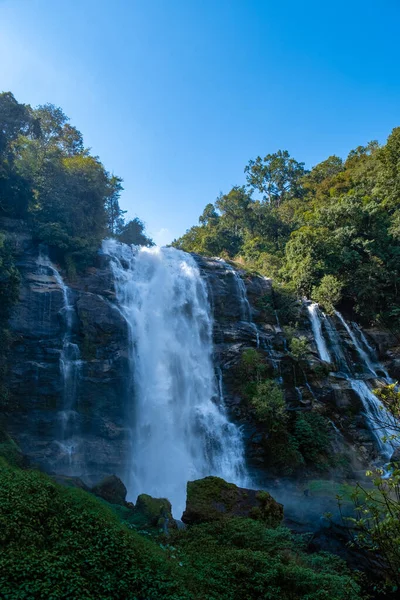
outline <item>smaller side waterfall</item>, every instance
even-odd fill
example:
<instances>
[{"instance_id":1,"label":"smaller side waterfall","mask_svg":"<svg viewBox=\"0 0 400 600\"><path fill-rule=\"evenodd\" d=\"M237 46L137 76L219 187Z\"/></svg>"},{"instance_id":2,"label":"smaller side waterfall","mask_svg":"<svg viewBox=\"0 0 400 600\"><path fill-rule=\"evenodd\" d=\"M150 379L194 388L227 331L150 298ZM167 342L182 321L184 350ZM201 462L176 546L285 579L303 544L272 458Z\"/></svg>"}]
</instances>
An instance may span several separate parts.
<instances>
[{"instance_id":1,"label":"smaller side waterfall","mask_svg":"<svg viewBox=\"0 0 400 600\"><path fill-rule=\"evenodd\" d=\"M250 304L247 297L247 293L245 284L242 278L238 272L230 265L224 261L224 263L229 271L231 272L234 278L236 287L238 292L238 297L240 302L241 314L241 320L248 323L253 324L252 317L252 312Z\"/></svg>"},{"instance_id":2,"label":"smaller side waterfall","mask_svg":"<svg viewBox=\"0 0 400 600\"><path fill-rule=\"evenodd\" d=\"M328 335L334 359L342 374L349 382L351 387L358 396L363 404L366 420L375 438L378 449L385 461L389 460L393 452L394 444L390 438L395 432L390 424L394 424L393 418L384 408L365 379L365 375L378 377L371 359L362 346L353 330L340 313L336 311L336 317L344 328L358 354L364 373L360 378L353 370L351 362L346 357L346 353L343 347L340 336L332 319L327 317L321 312L316 304L308 306L315 339L320 357L325 356L328 351L322 331L322 320ZM377 365L379 371L385 373L383 367Z\"/></svg>"},{"instance_id":3,"label":"smaller side waterfall","mask_svg":"<svg viewBox=\"0 0 400 600\"><path fill-rule=\"evenodd\" d=\"M350 379L350 383L353 389L358 395L363 402L366 417L373 433L379 450L382 456L388 461L393 453L393 444L390 440L384 441L383 437L388 438L396 432L389 426L393 421L392 417L387 411L383 409L382 405L378 399L368 386L364 380ZM383 420L385 425L380 425Z\"/></svg>"},{"instance_id":4,"label":"smaller side waterfall","mask_svg":"<svg viewBox=\"0 0 400 600\"><path fill-rule=\"evenodd\" d=\"M61 275L51 262L47 255L40 250L37 262L40 269L50 271L62 293L63 299L62 315L64 323L63 343L60 355L60 371L63 384L62 407L59 413L59 429L57 443L61 449L62 455L60 461L69 474L73 474L73 459L78 447L78 443L76 435L76 423L77 419L76 406L79 378L82 363L80 359L80 353L78 345L72 342L72 330L74 309L70 300L70 290L63 280Z\"/></svg>"},{"instance_id":5,"label":"smaller side waterfall","mask_svg":"<svg viewBox=\"0 0 400 600\"><path fill-rule=\"evenodd\" d=\"M366 349L369 354L376 359L376 353L374 349L368 341L365 335L360 327L357 323L353 322L352 325L358 334L362 343Z\"/></svg>"},{"instance_id":6,"label":"smaller side waterfall","mask_svg":"<svg viewBox=\"0 0 400 600\"><path fill-rule=\"evenodd\" d=\"M313 303L306 306L309 313L311 323L313 332L319 355L322 361L330 363L331 361L331 357L329 352L324 338L322 332L322 327L319 308L317 303Z\"/></svg>"},{"instance_id":7,"label":"smaller side waterfall","mask_svg":"<svg viewBox=\"0 0 400 600\"><path fill-rule=\"evenodd\" d=\"M241 321L249 324L251 328L254 332L256 343L258 349L260 345L260 337L258 329L256 325L252 319L252 311L247 295L246 287L244 282L242 278L238 272L230 265L222 259L218 259L226 268L232 275L234 279L240 306Z\"/></svg>"},{"instance_id":8,"label":"smaller side waterfall","mask_svg":"<svg viewBox=\"0 0 400 600\"><path fill-rule=\"evenodd\" d=\"M374 377L377 377L377 374L370 360L368 354L364 350L358 340L356 336L351 328L340 313L338 311L334 311L336 315L346 330L356 350L360 357L362 362L366 365L368 369Z\"/></svg>"}]
</instances>

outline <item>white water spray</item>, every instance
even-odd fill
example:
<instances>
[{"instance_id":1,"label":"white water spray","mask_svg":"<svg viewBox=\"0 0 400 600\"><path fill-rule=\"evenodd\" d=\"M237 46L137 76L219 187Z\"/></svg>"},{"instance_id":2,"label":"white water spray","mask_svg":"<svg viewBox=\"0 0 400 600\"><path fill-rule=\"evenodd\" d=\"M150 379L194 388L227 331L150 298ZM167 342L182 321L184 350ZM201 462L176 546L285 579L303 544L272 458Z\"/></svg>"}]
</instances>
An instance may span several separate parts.
<instances>
[{"instance_id":1,"label":"white water spray","mask_svg":"<svg viewBox=\"0 0 400 600\"><path fill-rule=\"evenodd\" d=\"M322 361L330 363L331 361L331 357L329 352L324 338L322 332L322 327L319 308L317 303L313 303L306 306L309 313L312 328L319 355Z\"/></svg>"},{"instance_id":2,"label":"white water spray","mask_svg":"<svg viewBox=\"0 0 400 600\"><path fill-rule=\"evenodd\" d=\"M128 324L130 335L130 356L132 383L131 425L132 429L132 467L128 483L128 493L133 501L139 493L168 497L172 503L174 513L178 518L184 509L187 481L213 474L241 485L246 485L243 439L240 430L228 420L222 400L222 383L216 379L212 361L212 321L206 288L194 258L190 255L172 248L158 248L130 247L112 240L105 240L102 251L111 256L118 302Z\"/></svg>"},{"instance_id":3,"label":"white water spray","mask_svg":"<svg viewBox=\"0 0 400 600\"><path fill-rule=\"evenodd\" d=\"M325 340L322 334L322 326L321 319L325 319L325 325L334 353L335 359L343 374L359 397L364 407L364 413L369 427L374 435L379 452L385 460L390 460L395 444L391 439L395 432L392 427L393 417L382 405L365 380L357 378L354 374L352 368L343 351L339 334L332 320L319 311L317 305L313 312L314 318L317 322L313 330L320 357L327 350ZM341 314L336 312L337 317L344 327L359 355L361 364L365 370L377 377L376 372L369 357L358 341L356 336ZM315 335L316 330L321 335ZM384 370L378 364L379 370Z\"/></svg>"},{"instance_id":4,"label":"white water spray","mask_svg":"<svg viewBox=\"0 0 400 600\"><path fill-rule=\"evenodd\" d=\"M346 330L356 350L360 357L362 362L366 365L368 369L374 377L377 377L377 374L368 355L364 350L358 340L355 334L343 317L338 311L334 311L336 315Z\"/></svg>"}]
</instances>

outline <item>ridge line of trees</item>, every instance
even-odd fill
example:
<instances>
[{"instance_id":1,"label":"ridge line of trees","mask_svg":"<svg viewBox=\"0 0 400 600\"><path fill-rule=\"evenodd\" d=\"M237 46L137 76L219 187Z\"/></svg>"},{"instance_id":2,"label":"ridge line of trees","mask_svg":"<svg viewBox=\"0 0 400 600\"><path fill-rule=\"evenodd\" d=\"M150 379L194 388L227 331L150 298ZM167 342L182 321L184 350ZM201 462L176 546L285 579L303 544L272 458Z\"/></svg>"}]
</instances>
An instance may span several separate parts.
<instances>
[{"instance_id":1,"label":"ridge line of trees","mask_svg":"<svg viewBox=\"0 0 400 600\"><path fill-rule=\"evenodd\" d=\"M247 184L233 187L228 193L219 195L215 203L207 204L197 224L172 244L176 247L208 256L220 256L237 261L270 277L293 293L311 298L321 303L328 312L339 306L365 323L382 322L393 330L400 330L400 127L393 129L385 145L380 146L376 140L351 151L345 161L335 154L308 170L285 150L251 160L245 168Z\"/></svg>"}]
</instances>

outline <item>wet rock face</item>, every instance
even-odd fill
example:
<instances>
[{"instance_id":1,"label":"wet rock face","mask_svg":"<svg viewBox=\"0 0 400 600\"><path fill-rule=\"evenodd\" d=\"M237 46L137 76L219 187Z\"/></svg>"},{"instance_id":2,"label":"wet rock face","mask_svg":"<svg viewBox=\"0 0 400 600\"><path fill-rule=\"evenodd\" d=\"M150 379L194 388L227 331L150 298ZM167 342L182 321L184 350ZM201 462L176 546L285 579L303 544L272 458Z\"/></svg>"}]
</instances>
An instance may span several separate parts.
<instances>
[{"instance_id":1,"label":"wet rock face","mask_svg":"<svg viewBox=\"0 0 400 600\"><path fill-rule=\"evenodd\" d=\"M112 473L125 474L128 452L128 437L125 422L126 395L128 390L127 343L126 322L113 302L112 274L105 258L99 257L97 266L72 282L68 281L71 310L71 341L78 346L80 354L79 379L76 385L76 396L71 407L73 426L77 433L73 467L71 467L67 448L63 447L61 430L65 416L64 395L64 380L61 361L66 329L66 317L63 291L52 270L38 264L38 249L24 225L15 221L8 224L7 233L13 244L18 268L21 274L20 298L14 309L10 324L13 340L9 360L8 380L10 395L5 411L6 428L32 462L49 472L82 477L90 486L104 476Z\"/></svg>"},{"instance_id":2,"label":"wet rock face","mask_svg":"<svg viewBox=\"0 0 400 600\"><path fill-rule=\"evenodd\" d=\"M216 521L232 517L246 517L263 522L268 527L276 527L281 524L283 517L283 506L275 501L268 492L240 488L217 477L208 477L187 483L187 498L186 507L181 520L187 524L195 524Z\"/></svg>"},{"instance_id":3,"label":"wet rock face","mask_svg":"<svg viewBox=\"0 0 400 600\"><path fill-rule=\"evenodd\" d=\"M63 290L53 271L38 264L38 249L27 229L21 221L2 220L1 223L14 247L21 276L20 299L15 307L10 323L13 341L9 358L9 376L10 400L3 410L7 430L31 462L52 473L80 477L88 486L113 473L124 479L131 461L127 411L132 412L132 389L129 374L127 325L116 304L112 272L107 256L99 254L93 267L71 280L61 273L69 289L71 310L70 341L79 348L80 364L74 402L69 411L65 411L62 355L67 325ZM375 457L372 435L366 428L359 399L341 373L333 373L319 360L306 310L300 311L296 336L303 336L309 341L311 352L301 370L291 355L274 308L274 294L271 280L240 270L238 278L231 266L216 258L195 257L202 276L206 282L214 319L214 358L216 373L230 417L242 425L250 467L263 468L265 439L268 432L252 419L238 391L235 376L243 351L249 348L258 349L268 367L268 376L282 383L288 410L321 410L341 431L336 445L360 448L363 462ZM366 335L394 374L400 371L400 354L392 335L368 329ZM63 442L62 428L66 417L75 431L72 465L68 447Z\"/></svg>"}]
</instances>

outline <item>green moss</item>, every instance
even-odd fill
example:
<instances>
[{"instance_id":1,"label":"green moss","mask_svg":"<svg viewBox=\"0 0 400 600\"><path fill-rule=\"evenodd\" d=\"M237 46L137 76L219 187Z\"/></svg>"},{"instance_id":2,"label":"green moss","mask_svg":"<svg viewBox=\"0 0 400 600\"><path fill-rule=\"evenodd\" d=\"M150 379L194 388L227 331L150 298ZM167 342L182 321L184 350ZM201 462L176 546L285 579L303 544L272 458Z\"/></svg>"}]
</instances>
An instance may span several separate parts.
<instances>
[{"instance_id":1,"label":"green moss","mask_svg":"<svg viewBox=\"0 0 400 600\"><path fill-rule=\"evenodd\" d=\"M142 494L138 496L134 511L137 517L142 517L146 525L155 526L162 528L168 524L172 524L173 522L171 503L165 498L154 498L146 494Z\"/></svg>"},{"instance_id":2,"label":"green moss","mask_svg":"<svg viewBox=\"0 0 400 600\"><path fill-rule=\"evenodd\" d=\"M210 476L203 479L189 482L187 483L187 505L206 521L207 520L220 519L223 513L229 513L233 508L237 499L237 486L217 477ZM223 507L220 505L223 500Z\"/></svg>"},{"instance_id":3,"label":"green moss","mask_svg":"<svg viewBox=\"0 0 400 600\"><path fill-rule=\"evenodd\" d=\"M282 506L276 502L268 492L242 489L217 477L206 477L206 478L188 483L187 504L183 519L186 523L197 523L221 520L239 516L246 517L261 521L269 527L276 527L281 523L283 516Z\"/></svg>"},{"instance_id":4,"label":"green moss","mask_svg":"<svg viewBox=\"0 0 400 600\"><path fill-rule=\"evenodd\" d=\"M283 513L281 505L277 504L270 494L266 491L259 491L256 495L258 506L251 509L249 513L249 517L255 520L263 522L266 527L273 528L281 524L283 516Z\"/></svg>"}]
</instances>

